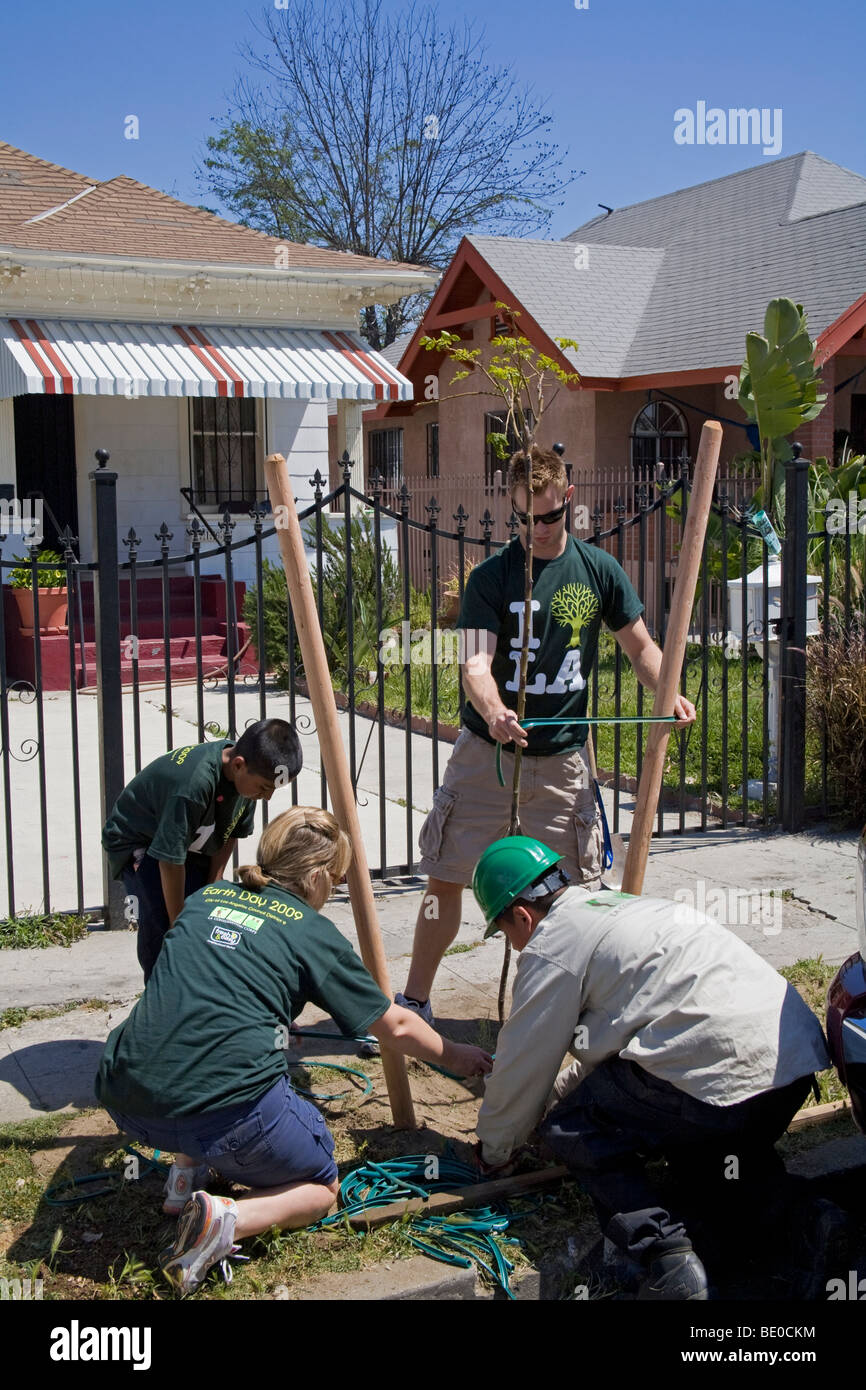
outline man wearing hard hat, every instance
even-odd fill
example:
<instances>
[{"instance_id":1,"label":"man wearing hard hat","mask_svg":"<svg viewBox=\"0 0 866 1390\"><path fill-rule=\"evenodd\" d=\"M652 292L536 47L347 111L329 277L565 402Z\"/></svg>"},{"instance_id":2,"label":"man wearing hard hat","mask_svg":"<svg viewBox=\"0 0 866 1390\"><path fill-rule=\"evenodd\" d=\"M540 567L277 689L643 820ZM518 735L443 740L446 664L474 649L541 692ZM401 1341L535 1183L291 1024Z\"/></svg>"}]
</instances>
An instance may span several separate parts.
<instances>
[{"instance_id":1,"label":"man wearing hard hat","mask_svg":"<svg viewBox=\"0 0 866 1390\"><path fill-rule=\"evenodd\" d=\"M592 1197L604 1235L641 1267L640 1299L707 1299L708 1279L680 1216L665 1209L644 1171L644 1157L665 1155L677 1176L677 1195L698 1194L700 1206L719 1211L732 1198L741 1217L751 1201L765 1204L785 1171L774 1145L809 1093L814 1072L830 1065L820 1024L792 986L738 937L695 908L661 899L570 886L559 856L537 840L516 835L493 842L477 862L471 887L488 923L486 936L502 930L520 956L510 1015L499 1036L494 1069L488 1078L477 1125L481 1166L486 1173L503 1167L539 1122L548 1102L554 1103L540 1130L547 1147L572 1170ZM559 1071L567 1051L577 1060L565 1072Z\"/></svg>"}]
</instances>

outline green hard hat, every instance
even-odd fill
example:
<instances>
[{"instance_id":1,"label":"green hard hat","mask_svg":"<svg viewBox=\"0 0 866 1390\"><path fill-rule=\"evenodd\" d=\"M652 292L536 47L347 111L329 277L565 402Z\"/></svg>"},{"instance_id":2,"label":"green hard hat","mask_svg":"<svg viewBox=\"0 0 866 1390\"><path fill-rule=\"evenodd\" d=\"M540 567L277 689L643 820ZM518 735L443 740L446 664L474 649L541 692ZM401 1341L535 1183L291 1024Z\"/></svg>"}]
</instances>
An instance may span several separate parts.
<instances>
[{"instance_id":1,"label":"green hard hat","mask_svg":"<svg viewBox=\"0 0 866 1390\"><path fill-rule=\"evenodd\" d=\"M487 848L477 862L472 878L472 890L488 924L485 938L499 930L495 921L525 889L561 861L562 857L534 838L519 835L502 838Z\"/></svg>"}]
</instances>

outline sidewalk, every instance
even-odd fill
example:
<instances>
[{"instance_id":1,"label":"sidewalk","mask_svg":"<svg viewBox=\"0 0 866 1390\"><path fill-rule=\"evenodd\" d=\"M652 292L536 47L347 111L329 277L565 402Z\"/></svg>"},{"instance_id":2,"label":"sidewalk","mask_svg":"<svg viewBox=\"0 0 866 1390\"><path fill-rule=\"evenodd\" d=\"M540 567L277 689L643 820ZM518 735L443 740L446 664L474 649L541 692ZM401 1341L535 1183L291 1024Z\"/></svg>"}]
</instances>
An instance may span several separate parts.
<instances>
[{"instance_id":1,"label":"sidewalk","mask_svg":"<svg viewBox=\"0 0 866 1390\"><path fill-rule=\"evenodd\" d=\"M856 834L840 835L828 831L794 835L735 830L653 840L643 893L688 901L725 923L776 967L818 955L835 965L857 950L855 903ZM0 1031L0 1123L13 1122L56 1110L93 1105L93 1079L106 1035L126 1016L142 987L134 932L94 932L73 947L0 952L0 1012L13 1007L53 1008L74 1001L104 1000L106 1008L81 1008ZM472 949L445 957L434 990L434 1011L445 1033L451 1019L496 1018L502 939L482 940L482 919L470 892L465 893L459 943ZM394 989L402 988L410 954L422 882L416 881L376 893L380 924ZM335 898L326 911L344 934L357 946L349 901ZM322 1015L311 1009L302 1016L305 1024ZM622 806L629 813L634 799L623 793Z\"/></svg>"}]
</instances>

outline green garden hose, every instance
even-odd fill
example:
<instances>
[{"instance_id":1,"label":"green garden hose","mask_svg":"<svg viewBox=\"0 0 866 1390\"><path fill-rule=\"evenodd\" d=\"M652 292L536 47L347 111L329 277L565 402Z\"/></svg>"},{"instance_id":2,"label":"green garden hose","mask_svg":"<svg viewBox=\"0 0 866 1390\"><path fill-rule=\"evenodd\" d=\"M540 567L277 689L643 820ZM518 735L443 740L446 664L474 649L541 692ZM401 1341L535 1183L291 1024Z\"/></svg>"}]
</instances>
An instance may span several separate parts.
<instances>
[{"instance_id":1,"label":"green garden hose","mask_svg":"<svg viewBox=\"0 0 866 1390\"><path fill-rule=\"evenodd\" d=\"M501 1248L501 1240L517 1246L521 1242L506 1234L511 1222L522 1214L509 1206L475 1208L462 1213L425 1216L418 1214L408 1219L406 1234L411 1243L431 1258L455 1266L469 1268L473 1263L512 1300L510 1277L514 1267ZM307 1229L318 1230L342 1226L347 1218L365 1210L419 1196L425 1198L434 1192L472 1185L484 1180L475 1168L452 1158L427 1155L414 1155L358 1165L342 1181L339 1194L340 1210ZM521 1198L521 1202L531 1201L534 1211L539 1199ZM436 1177L428 1177L434 1157Z\"/></svg>"}]
</instances>

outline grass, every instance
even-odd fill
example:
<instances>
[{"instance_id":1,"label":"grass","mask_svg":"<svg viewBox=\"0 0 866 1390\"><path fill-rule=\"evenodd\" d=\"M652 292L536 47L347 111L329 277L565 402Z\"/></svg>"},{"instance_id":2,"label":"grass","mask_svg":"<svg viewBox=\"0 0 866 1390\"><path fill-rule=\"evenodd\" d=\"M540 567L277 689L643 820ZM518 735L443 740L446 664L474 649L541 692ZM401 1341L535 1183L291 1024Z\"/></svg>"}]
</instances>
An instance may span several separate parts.
<instances>
[{"instance_id":1,"label":"grass","mask_svg":"<svg viewBox=\"0 0 866 1390\"><path fill-rule=\"evenodd\" d=\"M78 1009L95 1010L106 1010L121 1001L107 1001L95 998L85 1000L69 1001L61 1005L49 1007L11 1007L0 1012L0 1031L21 1026L29 1022L61 1016Z\"/></svg>"},{"instance_id":2,"label":"grass","mask_svg":"<svg viewBox=\"0 0 866 1390\"><path fill-rule=\"evenodd\" d=\"M727 659L717 647L708 650L706 689L703 685L702 647L692 644L686 649L686 694L698 707L698 722L689 730L671 735L663 785L677 791L681 785L680 740L685 740L684 786L686 794L700 795L703 778L703 705L707 707L706 762L706 791L721 802L726 772L728 806L741 808L743 799L733 793L742 785L743 734L742 707L743 661L739 658ZM614 713L618 653L619 657L620 714L652 713L652 693L643 690L643 711L638 708L639 684L632 668L609 633L600 634L596 675L599 713ZM764 771L762 736L763 714L762 695L763 663L752 651L746 661L748 744L747 776L762 781ZM613 771L618 747L620 775L637 777L640 728L599 725L594 731L598 767ZM459 668L455 662L438 665L437 720L455 726L459 720ZM411 664L411 713L432 718L432 668L428 660ZM406 711L405 671L403 666L385 667L384 702L387 708ZM357 685L356 697L369 696L368 686ZM726 730L727 746L723 748L723 726ZM809 756L814 760L817 751L812 745ZM644 726L643 747L649 728ZM813 766L806 773L814 779ZM590 707L593 686L590 680Z\"/></svg>"},{"instance_id":3,"label":"grass","mask_svg":"<svg viewBox=\"0 0 866 1390\"><path fill-rule=\"evenodd\" d=\"M455 955L472 951L482 944L481 940L468 943L457 943L444 951L445 956Z\"/></svg>"},{"instance_id":4,"label":"grass","mask_svg":"<svg viewBox=\"0 0 866 1390\"><path fill-rule=\"evenodd\" d=\"M0 949L44 948L58 945L66 947L86 936L88 931L88 917L71 914L36 914L29 912L0 920Z\"/></svg>"},{"instance_id":5,"label":"grass","mask_svg":"<svg viewBox=\"0 0 866 1390\"><path fill-rule=\"evenodd\" d=\"M781 968L779 973L793 985L807 1004L823 1023L825 1011L827 990L839 967L826 963L822 955L812 958L804 958L790 966ZM847 1090L838 1078L835 1068L816 1074L821 1101L816 1102L812 1093L805 1103L804 1108L808 1108L818 1103L823 1104L838 1100L847 1099Z\"/></svg>"}]
</instances>

